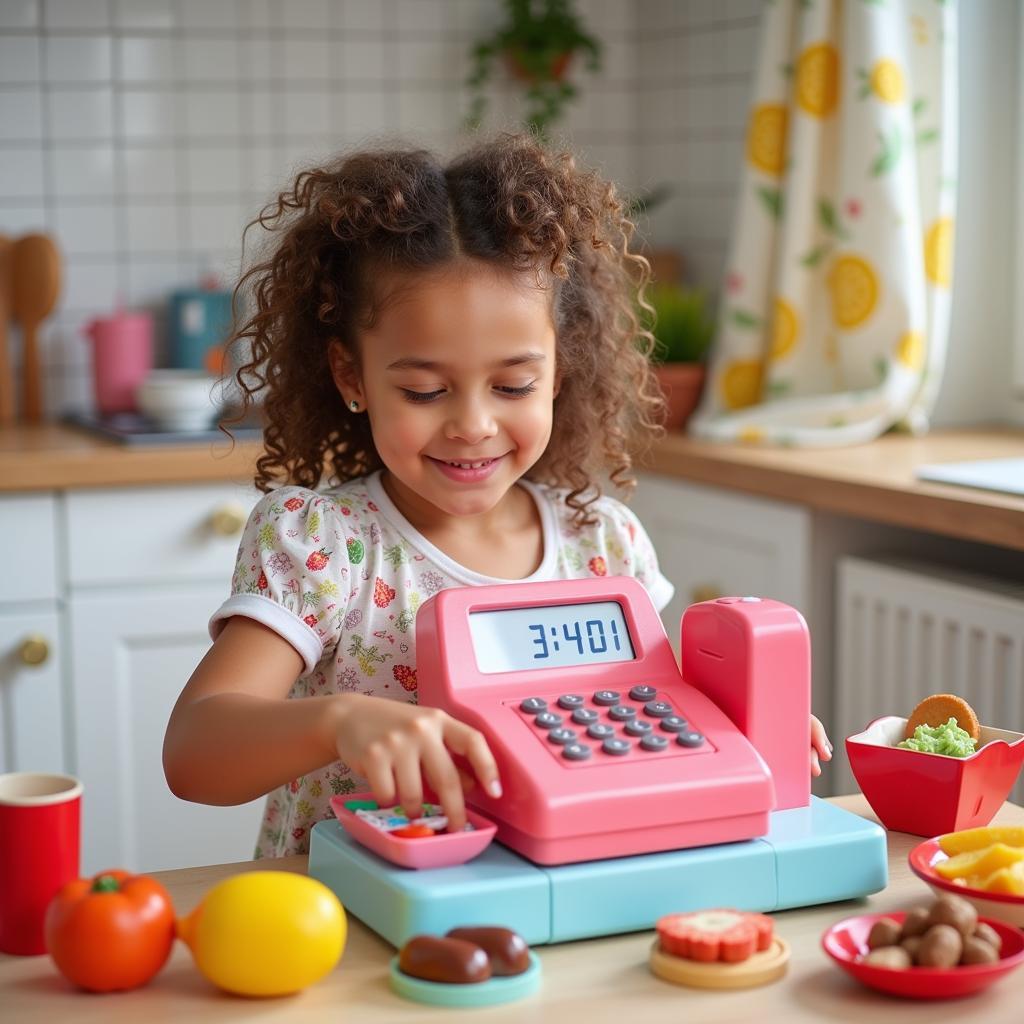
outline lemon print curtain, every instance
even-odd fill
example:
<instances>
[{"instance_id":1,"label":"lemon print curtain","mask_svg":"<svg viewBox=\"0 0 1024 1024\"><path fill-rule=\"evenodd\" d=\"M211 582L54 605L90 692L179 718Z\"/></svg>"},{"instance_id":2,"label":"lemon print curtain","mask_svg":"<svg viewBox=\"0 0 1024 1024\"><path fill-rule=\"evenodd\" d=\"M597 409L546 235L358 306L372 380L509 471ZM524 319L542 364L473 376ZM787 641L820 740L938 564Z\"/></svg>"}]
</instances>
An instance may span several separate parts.
<instances>
[{"instance_id":1,"label":"lemon print curtain","mask_svg":"<svg viewBox=\"0 0 1024 1024\"><path fill-rule=\"evenodd\" d=\"M947 343L954 229L956 153L956 14L953 0L776 0L766 5L745 149L745 165L707 384L690 432L713 439L808 446L840 445L869 440L896 425L924 432L940 383Z\"/></svg>"}]
</instances>

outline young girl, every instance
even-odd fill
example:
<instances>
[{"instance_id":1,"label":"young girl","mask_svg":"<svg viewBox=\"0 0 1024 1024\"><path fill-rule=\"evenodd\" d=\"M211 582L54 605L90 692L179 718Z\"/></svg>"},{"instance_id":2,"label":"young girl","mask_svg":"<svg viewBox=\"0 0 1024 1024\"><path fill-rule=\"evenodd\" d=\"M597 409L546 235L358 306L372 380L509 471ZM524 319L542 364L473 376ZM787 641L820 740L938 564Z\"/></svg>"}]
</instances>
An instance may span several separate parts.
<instances>
[{"instance_id":1,"label":"young girl","mask_svg":"<svg viewBox=\"0 0 1024 1024\"><path fill-rule=\"evenodd\" d=\"M173 710L163 747L166 779L178 797L213 804L237 804L270 792L256 856L306 852L310 827L330 814L329 797L368 785L380 803L419 808L427 780L455 830L465 823L463 791L476 784L501 797L497 767L483 735L439 710L416 705L415 614L427 597L450 586L626 573L642 582L660 610L673 595L645 532L628 508L601 493L599 480L630 487L631 454L656 435L660 403L646 356L653 339L638 326L634 304L648 277L646 261L628 250L633 228L612 185L523 136L502 136L445 165L427 151L366 151L302 174L258 220L277 234L273 254L242 277L255 280L255 312L238 336L252 340L252 360L237 374L244 391L265 395L265 452L257 462L256 486L265 491L243 534L230 596L211 619L212 648L194 672ZM831 753L817 719L812 720L811 771Z\"/></svg>"}]
</instances>

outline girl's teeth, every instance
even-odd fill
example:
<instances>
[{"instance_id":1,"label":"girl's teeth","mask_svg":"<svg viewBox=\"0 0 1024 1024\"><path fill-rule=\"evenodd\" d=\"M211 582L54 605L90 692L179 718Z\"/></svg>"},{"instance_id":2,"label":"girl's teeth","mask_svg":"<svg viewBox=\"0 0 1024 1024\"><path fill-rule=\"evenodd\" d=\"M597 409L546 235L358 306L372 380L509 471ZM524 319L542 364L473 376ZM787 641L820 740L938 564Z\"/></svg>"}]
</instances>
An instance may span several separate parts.
<instances>
[{"instance_id":1,"label":"girl's teeth","mask_svg":"<svg viewBox=\"0 0 1024 1024\"><path fill-rule=\"evenodd\" d=\"M449 462L448 464L456 468L469 469L481 468L493 461L491 458L477 462L468 463L458 462Z\"/></svg>"}]
</instances>

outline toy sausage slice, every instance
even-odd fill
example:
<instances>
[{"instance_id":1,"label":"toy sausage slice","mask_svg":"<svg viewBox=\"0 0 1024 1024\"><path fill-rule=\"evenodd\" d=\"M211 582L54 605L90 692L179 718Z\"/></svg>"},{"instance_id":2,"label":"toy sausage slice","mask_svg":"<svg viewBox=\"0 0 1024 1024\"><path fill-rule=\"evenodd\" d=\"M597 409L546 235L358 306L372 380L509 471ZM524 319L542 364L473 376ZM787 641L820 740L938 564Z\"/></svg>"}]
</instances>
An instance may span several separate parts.
<instances>
[{"instance_id":1,"label":"toy sausage slice","mask_svg":"<svg viewBox=\"0 0 1024 1024\"><path fill-rule=\"evenodd\" d=\"M471 984L488 980L493 972L486 952L479 945L462 939L420 935L409 939L402 948L399 955L399 968L404 974L430 981L452 984Z\"/></svg>"},{"instance_id":2,"label":"toy sausage slice","mask_svg":"<svg viewBox=\"0 0 1024 1024\"><path fill-rule=\"evenodd\" d=\"M447 932L447 937L466 940L480 946L490 958L492 973L496 976L509 976L521 974L530 967L529 947L523 938L517 933L507 928L490 926L454 928Z\"/></svg>"},{"instance_id":3,"label":"toy sausage slice","mask_svg":"<svg viewBox=\"0 0 1024 1024\"><path fill-rule=\"evenodd\" d=\"M764 915L728 909L716 909L704 911L668 915L657 920L656 927L661 947L667 954L702 962L737 962L745 960L756 952L767 950L772 943L773 925L772 919Z\"/></svg>"}]
</instances>

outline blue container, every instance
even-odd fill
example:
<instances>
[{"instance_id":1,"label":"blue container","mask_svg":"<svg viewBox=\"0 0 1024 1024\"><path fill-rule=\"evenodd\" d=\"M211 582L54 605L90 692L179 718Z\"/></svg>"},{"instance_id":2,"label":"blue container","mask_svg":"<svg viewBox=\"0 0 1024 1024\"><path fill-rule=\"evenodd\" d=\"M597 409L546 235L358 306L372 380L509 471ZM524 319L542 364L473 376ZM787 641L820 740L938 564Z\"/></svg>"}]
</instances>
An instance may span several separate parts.
<instances>
[{"instance_id":1,"label":"blue container","mask_svg":"<svg viewBox=\"0 0 1024 1024\"><path fill-rule=\"evenodd\" d=\"M223 347L232 330L232 295L230 291L208 290L196 288L176 291L172 294L170 304L170 364L174 368L201 369L216 373L220 372Z\"/></svg>"}]
</instances>

